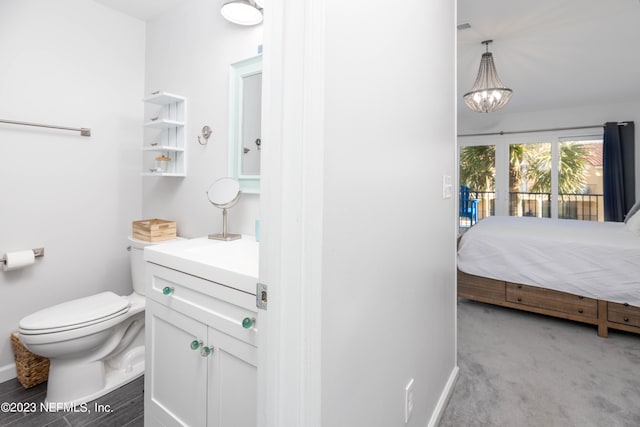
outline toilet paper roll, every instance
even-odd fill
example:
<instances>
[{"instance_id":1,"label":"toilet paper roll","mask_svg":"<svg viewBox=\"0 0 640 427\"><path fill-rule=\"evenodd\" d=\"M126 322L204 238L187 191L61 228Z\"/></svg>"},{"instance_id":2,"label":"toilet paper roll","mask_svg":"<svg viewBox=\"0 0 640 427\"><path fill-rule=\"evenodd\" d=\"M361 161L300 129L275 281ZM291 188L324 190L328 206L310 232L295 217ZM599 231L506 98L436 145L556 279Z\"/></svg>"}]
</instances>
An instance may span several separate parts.
<instances>
[{"instance_id":1,"label":"toilet paper roll","mask_svg":"<svg viewBox=\"0 0 640 427\"><path fill-rule=\"evenodd\" d=\"M8 271L17 269L25 267L34 264L35 260L35 256L33 250L24 250L22 251L9 252L4 255L5 261L3 267L4 271Z\"/></svg>"}]
</instances>

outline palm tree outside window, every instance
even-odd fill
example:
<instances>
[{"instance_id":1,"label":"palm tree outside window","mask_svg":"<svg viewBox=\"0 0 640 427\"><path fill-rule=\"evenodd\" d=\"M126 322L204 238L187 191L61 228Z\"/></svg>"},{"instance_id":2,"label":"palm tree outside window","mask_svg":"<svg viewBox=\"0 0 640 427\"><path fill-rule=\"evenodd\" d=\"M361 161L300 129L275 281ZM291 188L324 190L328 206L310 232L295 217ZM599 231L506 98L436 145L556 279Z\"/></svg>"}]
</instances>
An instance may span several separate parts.
<instances>
[{"instance_id":1,"label":"palm tree outside window","mask_svg":"<svg viewBox=\"0 0 640 427\"><path fill-rule=\"evenodd\" d=\"M517 144L509 144L507 154L504 146L496 145L460 146L460 184L467 186L476 197L480 199L479 219L492 215L531 216L600 221L604 220L602 197L602 144L601 140L574 140ZM496 163L496 156L500 157L500 149L508 160ZM496 191L496 186L500 187L501 182L503 189Z\"/></svg>"}]
</instances>

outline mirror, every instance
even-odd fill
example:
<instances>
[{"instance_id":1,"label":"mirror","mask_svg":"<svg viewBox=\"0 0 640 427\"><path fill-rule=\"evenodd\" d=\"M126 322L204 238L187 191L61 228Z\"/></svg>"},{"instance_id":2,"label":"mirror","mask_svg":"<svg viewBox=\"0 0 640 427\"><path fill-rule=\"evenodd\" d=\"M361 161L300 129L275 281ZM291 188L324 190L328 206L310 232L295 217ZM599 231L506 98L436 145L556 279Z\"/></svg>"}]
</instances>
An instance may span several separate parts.
<instances>
[{"instance_id":1,"label":"mirror","mask_svg":"<svg viewBox=\"0 0 640 427\"><path fill-rule=\"evenodd\" d=\"M260 167L260 155L262 146L261 133L262 54L231 65L230 80L230 111L229 138L229 167L230 175L239 182L242 191L248 193L259 193Z\"/></svg>"},{"instance_id":2,"label":"mirror","mask_svg":"<svg viewBox=\"0 0 640 427\"><path fill-rule=\"evenodd\" d=\"M207 191L207 197L212 204L217 207L223 209L223 233L213 234L208 236L209 239L222 240L226 241L235 240L241 238L241 234L229 234L227 231L227 209L235 205L239 199L241 192L239 182L232 178L227 177L216 180Z\"/></svg>"}]
</instances>

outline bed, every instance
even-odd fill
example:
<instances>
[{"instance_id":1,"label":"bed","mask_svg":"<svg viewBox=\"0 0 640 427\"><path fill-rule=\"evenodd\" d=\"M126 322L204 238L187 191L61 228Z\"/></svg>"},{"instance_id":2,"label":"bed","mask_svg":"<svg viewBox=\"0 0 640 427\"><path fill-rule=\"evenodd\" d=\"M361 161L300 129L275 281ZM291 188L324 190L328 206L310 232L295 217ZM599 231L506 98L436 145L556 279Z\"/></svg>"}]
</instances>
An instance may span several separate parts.
<instances>
[{"instance_id":1,"label":"bed","mask_svg":"<svg viewBox=\"0 0 640 427\"><path fill-rule=\"evenodd\" d=\"M607 337L609 328L640 333L640 234L640 217L635 215L628 223L600 222L524 217L491 217L483 219L460 237L458 245L458 296L469 299L596 325L599 337Z\"/></svg>"}]
</instances>

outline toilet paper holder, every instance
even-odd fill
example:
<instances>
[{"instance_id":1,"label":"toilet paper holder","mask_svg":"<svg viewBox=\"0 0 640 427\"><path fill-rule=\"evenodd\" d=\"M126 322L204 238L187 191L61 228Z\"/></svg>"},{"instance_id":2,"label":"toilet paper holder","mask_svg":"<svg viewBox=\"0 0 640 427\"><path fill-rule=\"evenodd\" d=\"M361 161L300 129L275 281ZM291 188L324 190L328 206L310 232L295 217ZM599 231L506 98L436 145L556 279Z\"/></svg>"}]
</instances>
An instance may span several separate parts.
<instances>
[{"instance_id":1,"label":"toilet paper holder","mask_svg":"<svg viewBox=\"0 0 640 427\"><path fill-rule=\"evenodd\" d=\"M44 248L36 248L32 249L33 253L34 253L34 257L40 257L44 256ZM6 258L4 255L0 260L0 264L6 264Z\"/></svg>"}]
</instances>

